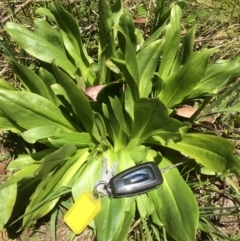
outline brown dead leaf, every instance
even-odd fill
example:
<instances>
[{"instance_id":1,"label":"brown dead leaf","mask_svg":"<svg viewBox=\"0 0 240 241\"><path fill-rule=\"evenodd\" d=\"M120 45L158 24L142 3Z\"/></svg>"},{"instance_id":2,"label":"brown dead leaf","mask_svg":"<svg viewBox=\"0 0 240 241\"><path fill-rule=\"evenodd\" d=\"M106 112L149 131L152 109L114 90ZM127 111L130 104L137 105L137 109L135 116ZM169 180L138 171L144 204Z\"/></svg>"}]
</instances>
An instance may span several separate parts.
<instances>
[{"instance_id":1,"label":"brown dead leaf","mask_svg":"<svg viewBox=\"0 0 240 241\"><path fill-rule=\"evenodd\" d=\"M99 92L105 85L100 85L96 86L90 87L85 90L85 94L90 97L93 101L96 101L97 96Z\"/></svg>"},{"instance_id":2,"label":"brown dead leaf","mask_svg":"<svg viewBox=\"0 0 240 241\"><path fill-rule=\"evenodd\" d=\"M142 18L138 18L134 20L134 23L139 24L144 24L149 22L149 19L145 17L140 17Z\"/></svg>"},{"instance_id":3,"label":"brown dead leaf","mask_svg":"<svg viewBox=\"0 0 240 241\"><path fill-rule=\"evenodd\" d=\"M5 175L6 173L7 164L3 162L0 162L0 175ZM1 241L1 240L0 239L0 241Z\"/></svg>"},{"instance_id":4,"label":"brown dead leaf","mask_svg":"<svg viewBox=\"0 0 240 241\"><path fill-rule=\"evenodd\" d=\"M216 114L214 115L208 116L201 121L202 122L210 123L214 123L216 120L220 115L221 114Z\"/></svg>"},{"instance_id":5,"label":"brown dead leaf","mask_svg":"<svg viewBox=\"0 0 240 241\"><path fill-rule=\"evenodd\" d=\"M177 115L182 117L189 118L197 111L197 108L193 107L189 105L183 105L183 106L177 109Z\"/></svg>"},{"instance_id":6,"label":"brown dead leaf","mask_svg":"<svg viewBox=\"0 0 240 241\"><path fill-rule=\"evenodd\" d=\"M194 107L189 105L185 105L181 106L181 107L177 109L177 113L176 114L181 117L187 118L191 118L191 117L197 110L198 109ZM200 122L210 123L214 123L217 118L220 115L218 114L215 114L207 116ZM202 113L203 112L199 112L201 113L197 116L200 117Z\"/></svg>"},{"instance_id":7,"label":"brown dead leaf","mask_svg":"<svg viewBox=\"0 0 240 241\"><path fill-rule=\"evenodd\" d=\"M8 239L8 235L6 229L2 229L4 230L0 231L0 241L7 241Z\"/></svg>"}]
</instances>

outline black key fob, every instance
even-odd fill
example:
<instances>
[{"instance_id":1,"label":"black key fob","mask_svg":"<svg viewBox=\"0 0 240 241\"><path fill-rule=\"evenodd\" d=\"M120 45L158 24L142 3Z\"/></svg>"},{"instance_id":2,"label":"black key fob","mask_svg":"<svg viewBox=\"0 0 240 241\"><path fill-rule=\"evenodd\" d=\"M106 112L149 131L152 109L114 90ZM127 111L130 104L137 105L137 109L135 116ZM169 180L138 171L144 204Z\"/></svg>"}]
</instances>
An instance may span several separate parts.
<instances>
[{"instance_id":1,"label":"black key fob","mask_svg":"<svg viewBox=\"0 0 240 241\"><path fill-rule=\"evenodd\" d=\"M163 178L161 172L155 162L148 162L130 168L114 176L110 179L109 186L110 187L112 196L117 197L131 196L147 192L153 189L163 183Z\"/></svg>"}]
</instances>

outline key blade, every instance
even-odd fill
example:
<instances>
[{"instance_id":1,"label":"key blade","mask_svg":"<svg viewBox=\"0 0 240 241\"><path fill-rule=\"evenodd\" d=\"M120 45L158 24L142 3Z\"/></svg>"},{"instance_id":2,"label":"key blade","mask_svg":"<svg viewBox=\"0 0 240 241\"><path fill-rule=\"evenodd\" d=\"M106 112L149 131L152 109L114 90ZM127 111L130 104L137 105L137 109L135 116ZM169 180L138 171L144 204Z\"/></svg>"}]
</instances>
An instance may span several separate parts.
<instances>
[{"instance_id":1,"label":"key blade","mask_svg":"<svg viewBox=\"0 0 240 241\"><path fill-rule=\"evenodd\" d=\"M96 191L100 193L105 196L105 195L109 195L108 186L108 184L110 180L113 176L116 170L117 164L118 166L118 161L115 161L113 164L111 169L109 171L108 166L108 162L107 158L103 158L102 163L102 174L101 178L96 184Z\"/></svg>"},{"instance_id":2,"label":"key blade","mask_svg":"<svg viewBox=\"0 0 240 241\"><path fill-rule=\"evenodd\" d=\"M163 168L159 171L161 171L161 173L163 173L176 167L182 165L188 161L182 161L184 162L180 162L176 164Z\"/></svg>"},{"instance_id":3,"label":"key blade","mask_svg":"<svg viewBox=\"0 0 240 241\"><path fill-rule=\"evenodd\" d=\"M102 163L102 177L108 173L108 162L107 158L103 158Z\"/></svg>"},{"instance_id":4,"label":"key blade","mask_svg":"<svg viewBox=\"0 0 240 241\"><path fill-rule=\"evenodd\" d=\"M115 174L118 163L118 161L115 161L113 164L112 168L111 169L111 175L113 176Z\"/></svg>"},{"instance_id":5,"label":"key blade","mask_svg":"<svg viewBox=\"0 0 240 241\"><path fill-rule=\"evenodd\" d=\"M101 180L103 180L108 183L113 176L116 170L116 169L118 162L119 161L115 161L113 164L111 169L109 170L107 167L107 160L105 159L103 160L103 164L102 175Z\"/></svg>"}]
</instances>

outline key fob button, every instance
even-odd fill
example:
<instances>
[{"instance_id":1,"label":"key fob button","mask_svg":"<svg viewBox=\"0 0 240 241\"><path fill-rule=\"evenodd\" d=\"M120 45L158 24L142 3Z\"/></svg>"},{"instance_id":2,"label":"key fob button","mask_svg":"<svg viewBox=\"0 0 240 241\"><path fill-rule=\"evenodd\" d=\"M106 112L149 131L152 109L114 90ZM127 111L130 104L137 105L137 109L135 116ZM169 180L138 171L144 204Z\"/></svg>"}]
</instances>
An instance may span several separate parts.
<instances>
[{"instance_id":1,"label":"key fob button","mask_svg":"<svg viewBox=\"0 0 240 241\"><path fill-rule=\"evenodd\" d=\"M152 175L151 171L146 168L143 170L138 170L135 172L129 174L125 174L127 175L121 179L123 179L123 183L126 185L133 184L137 185L139 183L141 185L142 185L144 181L149 181L149 179L154 178Z\"/></svg>"},{"instance_id":2,"label":"key fob button","mask_svg":"<svg viewBox=\"0 0 240 241\"><path fill-rule=\"evenodd\" d=\"M161 173L158 167L155 162L148 162L128 169L118 174L112 178L111 178L109 183L112 193L113 196L117 197L130 196L143 193L148 191L156 187L162 183L163 182L163 178Z\"/></svg>"},{"instance_id":3,"label":"key fob button","mask_svg":"<svg viewBox=\"0 0 240 241\"><path fill-rule=\"evenodd\" d=\"M135 174L131 175L128 176L123 179L124 184L136 183L141 182L145 180L147 180L148 176L147 174L141 171L140 172Z\"/></svg>"}]
</instances>

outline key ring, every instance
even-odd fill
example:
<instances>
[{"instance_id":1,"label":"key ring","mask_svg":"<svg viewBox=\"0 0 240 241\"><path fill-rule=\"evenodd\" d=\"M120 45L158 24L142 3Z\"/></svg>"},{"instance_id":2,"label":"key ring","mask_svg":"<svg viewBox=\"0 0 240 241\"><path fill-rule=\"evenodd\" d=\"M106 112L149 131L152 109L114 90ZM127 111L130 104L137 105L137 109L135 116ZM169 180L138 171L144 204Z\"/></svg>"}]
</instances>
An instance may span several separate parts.
<instances>
[{"instance_id":1,"label":"key ring","mask_svg":"<svg viewBox=\"0 0 240 241\"><path fill-rule=\"evenodd\" d=\"M99 181L98 181L96 185L94 187L93 194L94 192L94 197L98 198L100 196L104 196L104 194L101 195L101 192L97 191L97 187L100 185L104 185L105 188L108 195L111 196L112 196L112 193L110 188L109 187L108 183L106 181L102 180L101 180Z\"/></svg>"},{"instance_id":2,"label":"key ring","mask_svg":"<svg viewBox=\"0 0 240 241\"><path fill-rule=\"evenodd\" d=\"M109 196L110 195L111 197L111 191L108 186L108 183L106 181L102 180L98 181L96 185L94 187L93 193L95 198L99 198L100 195L101 197L101 194L98 190L97 192L97 187L100 185L104 185L105 188ZM104 194L102 195L103 197L104 195Z\"/></svg>"}]
</instances>

